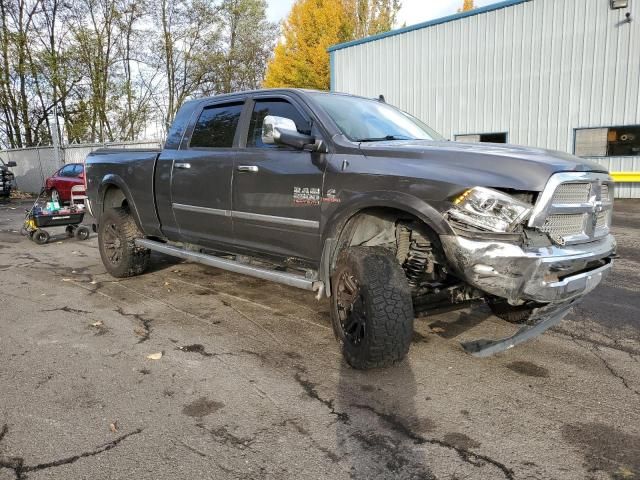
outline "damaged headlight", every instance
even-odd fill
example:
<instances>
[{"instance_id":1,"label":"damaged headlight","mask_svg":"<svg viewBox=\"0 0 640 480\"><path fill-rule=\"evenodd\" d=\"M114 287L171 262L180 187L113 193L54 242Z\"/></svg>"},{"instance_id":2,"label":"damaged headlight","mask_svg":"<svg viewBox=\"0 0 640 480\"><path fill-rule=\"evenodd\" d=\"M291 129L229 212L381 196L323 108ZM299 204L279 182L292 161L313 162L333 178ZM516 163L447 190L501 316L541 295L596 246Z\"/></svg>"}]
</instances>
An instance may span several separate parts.
<instances>
[{"instance_id":1,"label":"damaged headlight","mask_svg":"<svg viewBox=\"0 0 640 480\"><path fill-rule=\"evenodd\" d=\"M454 205L448 212L450 218L481 230L502 233L513 231L531 213L532 205L522 202L511 196L493 189L481 187L475 187L467 190L453 200Z\"/></svg>"}]
</instances>

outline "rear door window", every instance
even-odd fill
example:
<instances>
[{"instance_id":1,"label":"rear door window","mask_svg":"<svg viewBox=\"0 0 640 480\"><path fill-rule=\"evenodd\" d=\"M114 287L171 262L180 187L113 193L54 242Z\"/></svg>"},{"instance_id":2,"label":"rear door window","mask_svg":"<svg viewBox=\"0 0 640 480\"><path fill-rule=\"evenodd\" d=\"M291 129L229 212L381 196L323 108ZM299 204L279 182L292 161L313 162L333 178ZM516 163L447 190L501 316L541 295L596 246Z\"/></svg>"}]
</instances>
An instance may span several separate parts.
<instances>
[{"instance_id":1,"label":"rear door window","mask_svg":"<svg viewBox=\"0 0 640 480\"><path fill-rule=\"evenodd\" d=\"M233 103L235 104L216 105L205 108L200 115L195 125L191 140L190 147L195 148L232 148L236 130L242 111L243 103Z\"/></svg>"}]
</instances>

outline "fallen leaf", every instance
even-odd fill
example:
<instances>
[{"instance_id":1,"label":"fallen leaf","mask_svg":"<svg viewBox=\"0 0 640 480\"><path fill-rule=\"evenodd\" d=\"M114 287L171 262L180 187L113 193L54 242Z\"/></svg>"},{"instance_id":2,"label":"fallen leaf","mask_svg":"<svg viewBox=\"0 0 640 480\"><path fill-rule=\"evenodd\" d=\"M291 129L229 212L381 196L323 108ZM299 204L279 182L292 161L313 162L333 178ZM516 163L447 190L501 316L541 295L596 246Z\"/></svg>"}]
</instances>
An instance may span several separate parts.
<instances>
[{"instance_id":1,"label":"fallen leaf","mask_svg":"<svg viewBox=\"0 0 640 480\"><path fill-rule=\"evenodd\" d=\"M118 430L117 420L109 425L110 430L112 433L116 433Z\"/></svg>"},{"instance_id":2,"label":"fallen leaf","mask_svg":"<svg viewBox=\"0 0 640 480\"><path fill-rule=\"evenodd\" d=\"M97 321L91 324L94 327L99 327L103 325L103 322L101 321Z\"/></svg>"},{"instance_id":3,"label":"fallen leaf","mask_svg":"<svg viewBox=\"0 0 640 480\"><path fill-rule=\"evenodd\" d=\"M614 478L627 479L631 480L635 478L634 472L628 468L626 467L619 467L617 471L615 472L614 477Z\"/></svg>"},{"instance_id":4,"label":"fallen leaf","mask_svg":"<svg viewBox=\"0 0 640 480\"><path fill-rule=\"evenodd\" d=\"M154 353L147 356L146 358L152 360L158 360L162 358L162 352L157 352L159 353Z\"/></svg>"}]
</instances>

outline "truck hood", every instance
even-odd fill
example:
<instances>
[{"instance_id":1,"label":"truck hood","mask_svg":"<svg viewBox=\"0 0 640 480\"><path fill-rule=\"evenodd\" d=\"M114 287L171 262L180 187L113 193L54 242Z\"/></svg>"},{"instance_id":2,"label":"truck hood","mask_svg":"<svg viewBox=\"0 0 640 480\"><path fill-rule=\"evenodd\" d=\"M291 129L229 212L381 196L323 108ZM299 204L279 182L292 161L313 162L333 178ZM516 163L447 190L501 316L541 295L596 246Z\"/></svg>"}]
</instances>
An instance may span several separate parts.
<instances>
[{"instance_id":1,"label":"truck hood","mask_svg":"<svg viewBox=\"0 0 640 480\"><path fill-rule=\"evenodd\" d=\"M550 176L557 172L576 171L587 171L608 172L603 166L566 153L529 147L501 144L479 143L441 142L419 140L362 143L359 146L364 155L371 158L373 166L377 163L374 158L385 159L385 167L388 174L390 169L404 176L444 181L464 186L479 186L534 191L542 191Z\"/></svg>"}]
</instances>

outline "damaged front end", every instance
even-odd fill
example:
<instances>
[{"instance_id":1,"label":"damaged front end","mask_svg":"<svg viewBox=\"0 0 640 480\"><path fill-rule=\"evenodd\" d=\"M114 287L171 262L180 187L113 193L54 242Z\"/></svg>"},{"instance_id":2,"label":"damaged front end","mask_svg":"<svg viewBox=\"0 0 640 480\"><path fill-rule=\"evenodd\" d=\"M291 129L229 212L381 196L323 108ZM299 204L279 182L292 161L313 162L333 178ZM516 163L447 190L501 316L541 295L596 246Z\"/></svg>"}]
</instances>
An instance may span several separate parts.
<instances>
[{"instance_id":1,"label":"damaged front end","mask_svg":"<svg viewBox=\"0 0 640 480\"><path fill-rule=\"evenodd\" d=\"M531 305L530 314L521 329L512 337L496 340L480 340L463 344L466 350L477 356L487 356L508 349L541 333L560 322L572 306L597 286L611 270L616 248L616 241L609 231L613 198L613 183L609 175L589 172L572 172L553 175L533 206L513 197L512 201L502 192L492 194L490 189L470 189L455 199L448 216L456 234L439 237L449 265L458 277L471 286L514 307Z\"/></svg>"}]
</instances>

